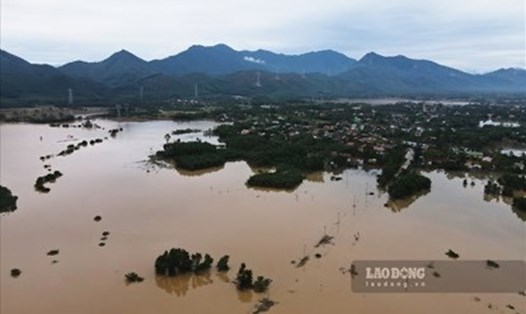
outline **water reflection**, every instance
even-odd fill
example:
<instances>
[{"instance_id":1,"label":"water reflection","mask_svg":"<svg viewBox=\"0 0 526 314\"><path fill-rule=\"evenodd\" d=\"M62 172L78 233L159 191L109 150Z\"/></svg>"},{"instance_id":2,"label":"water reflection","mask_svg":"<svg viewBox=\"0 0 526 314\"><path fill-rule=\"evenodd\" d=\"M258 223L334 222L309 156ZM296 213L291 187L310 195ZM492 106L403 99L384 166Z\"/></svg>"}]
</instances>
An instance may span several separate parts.
<instances>
[{"instance_id":1,"label":"water reflection","mask_svg":"<svg viewBox=\"0 0 526 314\"><path fill-rule=\"evenodd\" d=\"M213 283L210 272L206 272L199 275L191 274L187 274L174 277L164 276L155 276L156 285L167 293L175 295L178 297L184 297L190 289L196 289Z\"/></svg>"},{"instance_id":2,"label":"water reflection","mask_svg":"<svg viewBox=\"0 0 526 314\"><path fill-rule=\"evenodd\" d=\"M251 290L247 290L241 291L237 290L237 296L239 300L240 301L244 303L248 303L252 302L253 298L253 293Z\"/></svg>"},{"instance_id":3,"label":"water reflection","mask_svg":"<svg viewBox=\"0 0 526 314\"><path fill-rule=\"evenodd\" d=\"M176 172L181 175L183 176L190 177L195 177L220 171L224 168L224 164L223 166L213 167L204 169L189 171L191 170L186 170L175 167Z\"/></svg>"},{"instance_id":4,"label":"water reflection","mask_svg":"<svg viewBox=\"0 0 526 314\"><path fill-rule=\"evenodd\" d=\"M301 184L296 187L292 189L281 189L275 188L259 187L247 186L247 188L252 190L270 193L275 192L285 192L291 194L298 189L298 188Z\"/></svg>"},{"instance_id":5,"label":"water reflection","mask_svg":"<svg viewBox=\"0 0 526 314\"><path fill-rule=\"evenodd\" d=\"M230 281L230 280L226 272L217 272L216 275L220 280L226 283L229 283Z\"/></svg>"},{"instance_id":6,"label":"water reflection","mask_svg":"<svg viewBox=\"0 0 526 314\"><path fill-rule=\"evenodd\" d=\"M395 213L400 212L404 209L408 207L412 204L419 198L426 195L430 192L430 190L426 190L419 193L413 196L407 198L396 200L390 200L387 202L387 206L391 209L391 211Z\"/></svg>"}]
</instances>

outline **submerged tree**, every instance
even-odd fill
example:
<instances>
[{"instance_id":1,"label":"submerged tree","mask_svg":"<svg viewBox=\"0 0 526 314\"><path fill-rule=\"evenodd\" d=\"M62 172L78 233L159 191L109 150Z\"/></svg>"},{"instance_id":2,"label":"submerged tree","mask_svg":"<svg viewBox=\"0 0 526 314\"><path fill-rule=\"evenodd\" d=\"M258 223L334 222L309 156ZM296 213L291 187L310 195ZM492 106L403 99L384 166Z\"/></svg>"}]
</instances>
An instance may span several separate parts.
<instances>
[{"instance_id":1,"label":"submerged tree","mask_svg":"<svg viewBox=\"0 0 526 314\"><path fill-rule=\"evenodd\" d=\"M229 257L227 254L220 259L219 260L216 266L217 270L222 272L227 271L230 269L229 264L228 266Z\"/></svg>"},{"instance_id":2,"label":"submerged tree","mask_svg":"<svg viewBox=\"0 0 526 314\"><path fill-rule=\"evenodd\" d=\"M256 280L253 284L253 290L258 293L262 293L265 292L272 281L272 280L268 278L264 278L263 276L258 276Z\"/></svg>"},{"instance_id":3,"label":"submerged tree","mask_svg":"<svg viewBox=\"0 0 526 314\"><path fill-rule=\"evenodd\" d=\"M246 269L246 267L245 263L242 263L236 277L236 285L238 290L244 290L251 289L253 286L253 278L252 271L248 269Z\"/></svg>"},{"instance_id":4,"label":"submerged tree","mask_svg":"<svg viewBox=\"0 0 526 314\"><path fill-rule=\"evenodd\" d=\"M125 273L125 277L126 283L130 283L141 282L145 279L141 277L136 273L134 272L130 272L126 274Z\"/></svg>"},{"instance_id":5,"label":"submerged tree","mask_svg":"<svg viewBox=\"0 0 526 314\"><path fill-rule=\"evenodd\" d=\"M17 202L18 197L11 194L13 193L9 190L9 189L5 187L0 185L0 213L7 212L11 212L17 209L16 200Z\"/></svg>"},{"instance_id":6,"label":"submerged tree","mask_svg":"<svg viewBox=\"0 0 526 314\"><path fill-rule=\"evenodd\" d=\"M157 274L162 275L175 276L192 272L197 274L208 270L212 267L213 259L209 254L205 254L204 260L202 254L196 253L191 255L185 250L181 248L174 248L169 251L166 251L155 260L155 270Z\"/></svg>"}]
</instances>

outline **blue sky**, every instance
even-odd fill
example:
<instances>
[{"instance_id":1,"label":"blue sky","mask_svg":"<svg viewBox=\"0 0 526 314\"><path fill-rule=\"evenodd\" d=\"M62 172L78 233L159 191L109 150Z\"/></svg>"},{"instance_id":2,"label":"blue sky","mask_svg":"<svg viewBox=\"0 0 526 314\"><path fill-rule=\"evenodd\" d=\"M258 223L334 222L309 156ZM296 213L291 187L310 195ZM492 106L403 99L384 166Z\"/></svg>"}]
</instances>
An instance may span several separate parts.
<instances>
[{"instance_id":1,"label":"blue sky","mask_svg":"<svg viewBox=\"0 0 526 314\"><path fill-rule=\"evenodd\" d=\"M358 59L371 50L384 55L403 55L418 59L428 59L469 72L481 73L504 67L525 67L526 34L525 29L525 0L443 0L439 1L413 0L388 1L384 0L277 0L257 1L235 0L185 0L89 0L1 0L0 5L0 47L32 62L59 65L76 60L98 61L121 49L126 49L147 60L162 58L182 51L194 44L210 45L225 43L236 49L267 49L277 52L295 54L316 50L333 49Z\"/></svg>"}]
</instances>

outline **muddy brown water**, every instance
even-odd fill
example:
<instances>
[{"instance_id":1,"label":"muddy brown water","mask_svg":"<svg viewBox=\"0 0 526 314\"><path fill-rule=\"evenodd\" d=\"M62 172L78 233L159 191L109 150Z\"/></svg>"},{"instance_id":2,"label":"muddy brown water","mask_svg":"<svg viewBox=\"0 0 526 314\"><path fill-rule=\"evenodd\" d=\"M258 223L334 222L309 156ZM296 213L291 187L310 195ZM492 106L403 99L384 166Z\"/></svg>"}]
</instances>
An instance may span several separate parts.
<instances>
[{"instance_id":1,"label":"muddy brown water","mask_svg":"<svg viewBox=\"0 0 526 314\"><path fill-rule=\"evenodd\" d=\"M507 312L506 304L513 305L518 313L526 313L526 298L515 294L447 294L361 294L352 292L349 273L343 274L341 270L349 267L352 260L444 260L446 250L451 249L460 254L460 259L526 259L526 224L505 202L485 201L482 193L484 180L474 178L475 186L462 187L462 179L435 172L426 174L432 179L432 191L411 202L398 204L393 209L383 207L388 197L376 190L374 173L357 170L343 171L341 181L331 181L328 173L315 173L293 192L282 192L248 189L244 184L253 171L245 162L236 162L196 174L146 164L147 156L163 146L165 134L176 129L188 128L205 130L214 126L212 122L179 123L167 121L137 122L118 122L98 120L106 130L52 128L46 125L4 124L0 126L0 182L19 196L17 211L0 216L0 310L1 314L66 313L249 313L258 299L267 296L279 303L269 313L478 313ZM182 247L193 252L209 253L217 259L224 254L230 254L232 270L225 274L211 273L200 276L187 276L175 279L156 277L153 268L154 258L170 247ZM267 294L238 293L231 281L242 261L255 272L274 279ZM121 126L124 131L100 144L83 148L69 156L40 161L40 156L59 152L71 143L108 136L107 130ZM44 163L65 175L50 185L51 193L41 195L32 188L36 178L47 173ZM124 273L134 271L146 279L142 283L125 285ZM334 245L313 248L325 232L334 237ZM191 140L199 137L215 143L216 138L204 138L202 134L185 134L171 139ZM296 268L290 261L301 259L305 253L311 257L304 267ZM103 231L110 231L105 247L98 247ZM21 277L12 278L9 271L14 267L22 269ZM53 258L45 254L53 248L61 252ZM103 218L99 223L92 220L97 214ZM68 142L68 135L78 140Z\"/></svg>"}]
</instances>

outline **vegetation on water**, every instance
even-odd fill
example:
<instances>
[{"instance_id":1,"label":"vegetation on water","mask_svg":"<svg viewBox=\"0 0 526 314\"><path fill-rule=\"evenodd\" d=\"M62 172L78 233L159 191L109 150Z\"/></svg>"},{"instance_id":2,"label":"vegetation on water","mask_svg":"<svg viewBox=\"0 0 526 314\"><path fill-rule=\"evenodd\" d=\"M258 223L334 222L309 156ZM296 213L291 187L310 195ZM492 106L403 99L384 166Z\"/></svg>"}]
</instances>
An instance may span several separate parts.
<instances>
[{"instance_id":1,"label":"vegetation on water","mask_svg":"<svg viewBox=\"0 0 526 314\"><path fill-rule=\"evenodd\" d=\"M170 250L165 252L156 259L155 264L155 270L158 275L176 276L188 273L193 273L198 274L208 270L212 267L213 259L209 254L205 254L204 257L199 253L191 254L183 248L173 248Z\"/></svg>"},{"instance_id":2,"label":"vegetation on water","mask_svg":"<svg viewBox=\"0 0 526 314\"><path fill-rule=\"evenodd\" d=\"M57 179L63 175L60 171L57 170L52 173L50 173L44 176L38 177L34 186L37 191L44 193L47 193L51 190L43 184L50 183L54 183Z\"/></svg>"},{"instance_id":3,"label":"vegetation on water","mask_svg":"<svg viewBox=\"0 0 526 314\"><path fill-rule=\"evenodd\" d=\"M430 189L431 187L431 180L426 177L413 172L409 172L401 175L397 177L389 187L388 192L391 199L399 199L408 197L413 195Z\"/></svg>"},{"instance_id":4,"label":"vegetation on water","mask_svg":"<svg viewBox=\"0 0 526 314\"><path fill-rule=\"evenodd\" d=\"M59 254L59 250L57 249L53 249L55 250L51 250L47 252L47 255L50 256L55 256Z\"/></svg>"},{"instance_id":5,"label":"vegetation on water","mask_svg":"<svg viewBox=\"0 0 526 314\"><path fill-rule=\"evenodd\" d=\"M247 180L247 185L252 186L285 189L292 189L300 185L307 173L322 170L328 167L345 167L349 165L347 159L333 157L332 151L345 151L344 147L333 141L323 140L317 140L311 137L300 137L297 141L291 142L285 139L275 138L269 138L262 136L239 134L241 126L221 125L213 131L225 143L225 147L217 147L211 144L202 142L177 142L165 144L162 151L157 152L156 156L161 158L174 160L177 167L187 170L196 170L225 165L223 164L228 161L243 160L255 167L274 167L278 169L275 173L256 174Z\"/></svg>"},{"instance_id":6,"label":"vegetation on water","mask_svg":"<svg viewBox=\"0 0 526 314\"><path fill-rule=\"evenodd\" d=\"M459 257L459 254L450 249L445 253L449 258L456 259L460 258Z\"/></svg>"},{"instance_id":7,"label":"vegetation on water","mask_svg":"<svg viewBox=\"0 0 526 314\"><path fill-rule=\"evenodd\" d=\"M253 286L253 277L252 270L246 268L246 267L245 263L242 263L237 273L235 282L238 290L247 290L252 288Z\"/></svg>"},{"instance_id":8,"label":"vegetation on water","mask_svg":"<svg viewBox=\"0 0 526 314\"><path fill-rule=\"evenodd\" d=\"M141 282L145 279L144 278L140 276L135 272L130 272L126 274L125 275L125 279L126 283L130 284L131 283L136 283Z\"/></svg>"},{"instance_id":9,"label":"vegetation on water","mask_svg":"<svg viewBox=\"0 0 526 314\"><path fill-rule=\"evenodd\" d=\"M290 190L295 188L302 183L305 176L300 172L292 170L278 170L274 172L268 172L256 174L252 176L248 179L246 183L248 186L255 187L271 188L284 189Z\"/></svg>"},{"instance_id":10,"label":"vegetation on water","mask_svg":"<svg viewBox=\"0 0 526 314\"><path fill-rule=\"evenodd\" d=\"M272 280L268 278L264 278L263 276L258 276L256 280L255 280L253 284L253 288L254 292L259 293L261 293L266 292Z\"/></svg>"},{"instance_id":11,"label":"vegetation on water","mask_svg":"<svg viewBox=\"0 0 526 314\"><path fill-rule=\"evenodd\" d=\"M17 208L16 202L17 202L18 197L13 195L11 191L6 187L0 185L0 213L11 212L16 210Z\"/></svg>"},{"instance_id":12,"label":"vegetation on water","mask_svg":"<svg viewBox=\"0 0 526 314\"><path fill-rule=\"evenodd\" d=\"M111 137L114 137L120 132L124 130L121 128L114 128L116 129L112 129L107 132L109 133Z\"/></svg>"},{"instance_id":13,"label":"vegetation on water","mask_svg":"<svg viewBox=\"0 0 526 314\"><path fill-rule=\"evenodd\" d=\"M211 144L203 142L182 142L178 141L173 143L166 143L163 147L164 151L158 151L155 156L165 159L171 159L175 161L178 168L189 170L196 170L209 168L223 165L227 160L226 151L218 148Z\"/></svg>"},{"instance_id":14,"label":"vegetation on water","mask_svg":"<svg viewBox=\"0 0 526 314\"><path fill-rule=\"evenodd\" d=\"M14 269L11 269L10 273L13 278L16 278L20 276L22 272L21 270L17 268L12 268Z\"/></svg>"},{"instance_id":15,"label":"vegetation on water","mask_svg":"<svg viewBox=\"0 0 526 314\"><path fill-rule=\"evenodd\" d=\"M242 263L240 267L236 276L236 280L235 281L237 289L242 291L245 290L252 289L254 292L261 293L265 292L268 288L272 280L259 275L255 281L253 281L253 275L252 270L246 268L245 263Z\"/></svg>"},{"instance_id":16,"label":"vegetation on water","mask_svg":"<svg viewBox=\"0 0 526 314\"><path fill-rule=\"evenodd\" d=\"M216 266L217 270L221 272L225 272L229 270L230 268L229 264L228 266L229 257L230 256L226 255L219 259L219 260Z\"/></svg>"},{"instance_id":17,"label":"vegetation on water","mask_svg":"<svg viewBox=\"0 0 526 314\"><path fill-rule=\"evenodd\" d=\"M487 260L486 263L487 267L490 268L498 268L501 266L496 262L491 260Z\"/></svg>"},{"instance_id":18,"label":"vegetation on water","mask_svg":"<svg viewBox=\"0 0 526 314\"><path fill-rule=\"evenodd\" d=\"M190 273L198 275L211 269L213 264L214 259L208 254L203 255L199 253L192 254L181 248L173 248L157 257L154 266L157 275L168 276L173 277ZM235 281L237 289L242 290L246 290L251 289L258 293L266 292L272 280L259 275L254 282L252 270L246 268L246 264L242 263L237 273ZM217 271L222 272L228 271L230 267L228 264L229 256L225 255L219 259L216 265Z\"/></svg>"}]
</instances>

